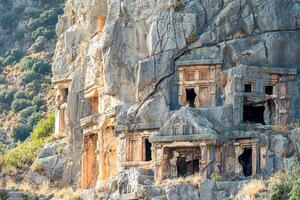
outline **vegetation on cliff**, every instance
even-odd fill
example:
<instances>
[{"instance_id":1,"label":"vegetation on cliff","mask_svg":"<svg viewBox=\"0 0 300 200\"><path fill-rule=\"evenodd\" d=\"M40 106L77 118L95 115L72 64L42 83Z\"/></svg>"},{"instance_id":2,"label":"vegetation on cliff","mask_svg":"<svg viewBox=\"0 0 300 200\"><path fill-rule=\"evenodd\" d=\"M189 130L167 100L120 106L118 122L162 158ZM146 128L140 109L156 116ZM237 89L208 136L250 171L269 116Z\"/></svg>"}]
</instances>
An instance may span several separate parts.
<instances>
[{"instance_id":1,"label":"vegetation on cliff","mask_svg":"<svg viewBox=\"0 0 300 200\"><path fill-rule=\"evenodd\" d=\"M1 34L0 39L0 107L0 135L4 138L1 142L7 143L23 141L28 137L35 126L53 107L53 94L51 80L52 74L51 70L52 64L52 59L56 41L55 27L59 16L63 11L64 1L60 0L47 1L41 0L31 0L29 1L0 1L0 10L2 14L0 18L0 30Z\"/></svg>"}]
</instances>

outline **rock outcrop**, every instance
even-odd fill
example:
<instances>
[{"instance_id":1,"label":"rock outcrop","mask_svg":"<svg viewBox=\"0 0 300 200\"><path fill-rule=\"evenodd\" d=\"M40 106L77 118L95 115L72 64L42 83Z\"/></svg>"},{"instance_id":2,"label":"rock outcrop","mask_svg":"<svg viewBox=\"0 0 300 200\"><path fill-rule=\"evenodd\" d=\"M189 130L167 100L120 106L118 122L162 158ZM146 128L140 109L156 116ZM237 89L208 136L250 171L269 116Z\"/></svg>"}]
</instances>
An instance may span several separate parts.
<instances>
[{"instance_id":1,"label":"rock outcrop","mask_svg":"<svg viewBox=\"0 0 300 200\"><path fill-rule=\"evenodd\" d=\"M261 151L265 160L276 157L280 160L293 154L292 145L289 139L271 130L244 130L242 124L248 121L242 118L247 116L251 122L272 125L280 122L287 123L300 117L299 94L299 79L300 47L300 2L292 0L172 0L107 0L86 0L69 0L66 6L64 15L60 17L56 31L59 37L54 58L53 72L54 76L53 81L57 89L57 127L69 134L69 161L66 168L64 182L72 182L81 169L81 154L84 158L83 162L92 164L83 167L85 187L96 187L101 188L101 184L121 171L138 163L126 163L126 159L137 161L125 153L125 139L130 134L150 137L150 142L155 142L155 156L161 156L162 152L158 150L166 140L155 140L155 136L163 136L164 126L168 134L176 123L186 125L191 129L174 128L170 137L186 141L188 136L171 137L182 132L197 134L197 140L210 140L209 145L218 145L220 141L232 140L227 145L225 167L229 175L243 173L241 167L236 167L246 145L235 141L242 139L254 138L250 145L254 150L258 141L266 146ZM213 67L205 69L211 73L206 83L210 90L205 90L211 99L216 98L210 109L203 108L201 112L187 111L187 117L180 116L180 106L201 107L208 102L205 93L198 94L202 99L194 99L198 92L188 91L180 92L182 78L179 71L188 65L193 66L197 72L197 65ZM166 190L170 199L180 199L181 192L203 199L213 199L202 195L209 195L205 188L200 194L186 185L178 188L171 186ZM252 114L243 116L243 105L245 110L255 107L262 115L254 120ZM204 138L206 131L223 134L227 139L211 138ZM160 162L158 158L153 165L158 178L162 178L162 169L158 167ZM277 98L286 100L286 108L277 110L275 115L274 109L278 109ZM224 187L213 182L208 187ZM247 78L251 80L260 80L256 83L245 82ZM208 151L205 145L200 147L202 152ZM219 192L217 199L223 199L223 193ZM222 128L211 127L207 121ZM92 175L97 175L97 180L90 180ZM198 160L196 152L194 162L206 161ZM216 152L222 152L221 148L216 147ZM268 165L270 169L263 169L270 172L274 169ZM285 86L279 85L284 81L288 82ZM214 169L208 169L203 165L203 170L209 171ZM223 161L215 159L213 164ZM191 97L187 97L187 92L191 92ZM173 159L172 151L168 156ZM249 98L243 93L251 94ZM267 168L267 164L260 164ZM186 80L190 79L187 73ZM127 157L123 159L124 153Z\"/></svg>"}]
</instances>

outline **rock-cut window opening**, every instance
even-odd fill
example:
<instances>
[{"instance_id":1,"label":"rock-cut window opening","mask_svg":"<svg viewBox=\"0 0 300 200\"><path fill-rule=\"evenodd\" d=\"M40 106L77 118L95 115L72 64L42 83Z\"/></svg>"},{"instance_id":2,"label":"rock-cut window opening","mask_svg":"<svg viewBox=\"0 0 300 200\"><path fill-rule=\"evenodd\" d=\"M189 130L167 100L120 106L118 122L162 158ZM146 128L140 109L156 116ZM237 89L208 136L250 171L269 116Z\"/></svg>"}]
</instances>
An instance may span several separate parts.
<instances>
[{"instance_id":1,"label":"rock-cut window opening","mask_svg":"<svg viewBox=\"0 0 300 200\"><path fill-rule=\"evenodd\" d=\"M189 107L195 107L195 99L197 95L195 92L194 88L188 88L190 89L186 89L186 100L188 103Z\"/></svg>"},{"instance_id":2,"label":"rock-cut window opening","mask_svg":"<svg viewBox=\"0 0 300 200\"><path fill-rule=\"evenodd\" d=\"M266 85L265 88L265 94L270 95L274 94L273 93L273 86L269 85Z\"/></svg>"},{"instance_id":3,"label":"rock-cut window opening","mask_svg":"<svg viewBox=\"0 0 300 200\"><path fill-rule=\"evenodd\" d=\"M252 92L252 84L250 83L248 83L244 85L244 92L248 92L248 93Z\"/></svg>"}]
</instances>

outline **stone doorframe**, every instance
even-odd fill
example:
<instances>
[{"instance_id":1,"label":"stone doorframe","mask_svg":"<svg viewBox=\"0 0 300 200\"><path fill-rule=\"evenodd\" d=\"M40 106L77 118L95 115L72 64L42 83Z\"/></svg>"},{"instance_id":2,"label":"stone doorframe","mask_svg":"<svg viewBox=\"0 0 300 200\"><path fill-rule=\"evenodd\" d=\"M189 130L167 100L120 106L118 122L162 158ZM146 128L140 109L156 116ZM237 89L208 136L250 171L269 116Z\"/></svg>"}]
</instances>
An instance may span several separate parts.
<instances>
[{"instance_id":1,"label":"stone doorframe","mask_svg":"<svg viewBox=\"0 0 300 200\"><path fill-rule=\"evenodd\" d=\"M166 159L165 156L165 149L168 148L180 148L184 147L189 148L199 148L199 151L201 155L199 162L199 170L202 174L203 172L204 177L207 177L213 173L214 169L214 164L216 160L216 145L214 141L205 141L201 142L194 143L190 142L177 142L161 144L154 144L155 151L154 155L155 175L155 181L159 182L163 180L166 174L164 170L165 166ZM176 160L173 159L169 161L172 162L170 163L176 164ZM174 172L174 168L170 167L169 171L170 170ZM221 148L218 150L222 150Z\"/></svg>"},{"instance_id":2,"label":"stone doorframe","mask_svg":"<svg viewBox=\"0 0 300 200\"><path fill-rule=\"evenodd\" d=\"M250 176L255 176L257 173L259 169L259 159L260 159L259 155L258 140L256 139L242 139L240 140L236 140L238 141L234 142L235 152L235 176L243 176L243 170L242 166L239 161L239 156L243 154L245 148L251 148L252 150L252 175Z\"/></svg>"}]
</instances>

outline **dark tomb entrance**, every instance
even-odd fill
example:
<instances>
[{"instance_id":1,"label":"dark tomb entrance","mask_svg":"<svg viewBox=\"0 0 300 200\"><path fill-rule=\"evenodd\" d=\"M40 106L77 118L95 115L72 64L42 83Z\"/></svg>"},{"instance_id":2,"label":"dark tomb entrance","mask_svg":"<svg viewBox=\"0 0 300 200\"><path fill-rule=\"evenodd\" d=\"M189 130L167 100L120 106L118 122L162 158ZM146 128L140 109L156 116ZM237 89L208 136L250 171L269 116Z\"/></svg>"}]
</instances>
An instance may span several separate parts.
<instances>
[{"instance_id":1,"label":"dark tomb entrance","mask_svg":"<svg viewBox=\"0 0 300 200\"><path fill-rule=\"evenodd\" d=\"M151 161L152 160L151 149L152 144L150 143L148 139L145 139L145 160L147 161Z\"/></svg>"},{"instance_id":2,"label":"dark tomb entrance","mask_svg":"<svg viewBox=\"0 0 300 200\"><path fill-rule=\"evenodd\" d=\"M265 125L264 116L265 107L264 106L264 102L257 103L253 102L250 102L246 100L248 99L244 99L243 112L243 122L248 123L260 123L264 125Z\"/></svg>"},{"instance_id":3,"label":"dark tomb entrance","mask_svg":"<svg viewBox=\"0 0 300 200\"><path fill-rule=\"evenodd\" d=\"M177 164L176 162L177 167L178 177L184 177L189 176L197 172L199 172L199 161L198 159L187 162L186 161L186 157L178 157L177 160Z\"/></svg>"},{"instance_id":4,"label":"dark tomb entrance","mask_svg":"<svg viewBox=\"0 0 300 200\"><path fill-rule=\"evenodd\" d=\"M193 160L186 163L187 167L187 176L194 174L198 172L199 172L199 160L197 159L195 160Z\"/></svg>"},{"instance_id":5,"label":"dark tomb entrance","mask_svg":"<svg viewBox=\"0 0 300 200\"><path fill-rule=\"evenodd\" d=\"M239 162L242 166L243 168L243 172L244 176L246 176L247 177L252 175L252 148L245 148L243 153L238 157Z\"/></svg>"},{"instance_id":6,"label":"dark tomb entrance","mask_svg":"<svg viewBox=\"0 0 300 200\"><path fill-rule=\"evenodd\" d=\"M186 100L188 103L190 108L191 107L195 107L195 99L197 95L196 94L194 90L194 88L189 88L191 89L186 89Z\"/></svg>"},{"instance_id":7,"label":"dark tomb entrance","mask_svg":"<svg viewBox=\"0 0 300 200\"><path fill-rule=\"evenodd\" d=\"M176 164L177 168L178 177L185 177L187 174L187 168L186 161L186 157L178 157L177 160Z\"/></svg>"}]
</instances>

